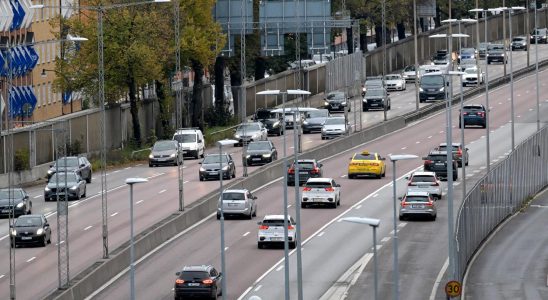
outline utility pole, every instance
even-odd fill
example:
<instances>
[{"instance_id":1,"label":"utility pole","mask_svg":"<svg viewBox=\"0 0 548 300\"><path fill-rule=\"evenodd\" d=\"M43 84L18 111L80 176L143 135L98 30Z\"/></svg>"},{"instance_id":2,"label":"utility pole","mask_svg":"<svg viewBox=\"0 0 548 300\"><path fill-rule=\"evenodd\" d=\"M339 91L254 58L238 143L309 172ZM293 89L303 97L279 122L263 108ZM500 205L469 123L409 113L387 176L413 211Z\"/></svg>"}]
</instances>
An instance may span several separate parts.
<instances>
[{"instance_id":1,"label":"utility pole","mask_svg":"<svg viewBox=\"0 0 548 300\"><path fill-rule=\"evenodd\" d=\"M182 81L181 71L180 40L180 4L179 0L174 0L174 26L176 50L175 54L175 78L181 83L177 85L175 90L176 94L176 119L177 129L182 128L182 110L181 95L183 86ZM184 186L183 177L184 155L183 150L178 148L177 154L178 188L178 203L179 211L184 211Z\"/></svg>"}]
</instances>

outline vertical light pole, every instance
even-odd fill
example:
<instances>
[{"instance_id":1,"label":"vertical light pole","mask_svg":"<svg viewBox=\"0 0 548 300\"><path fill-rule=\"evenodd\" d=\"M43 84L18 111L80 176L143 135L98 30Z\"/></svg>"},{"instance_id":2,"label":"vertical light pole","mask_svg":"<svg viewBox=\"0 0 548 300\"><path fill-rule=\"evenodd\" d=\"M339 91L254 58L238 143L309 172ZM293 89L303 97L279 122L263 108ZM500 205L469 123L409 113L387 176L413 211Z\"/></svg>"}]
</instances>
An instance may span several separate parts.
<instances>
[{"instance_id":1,"label":"vertical light pole","mask_svg":"<svg viewBox=\"0 0 548 300\"><path fill-rule=\"evenodd\" d=\"M219 178L220 182L219 193L219 198L221 210L220 213L221 248L221 267L223 276L222 285L222 296L224 300L228 294L226 287L226 277L227 279L225 256L225 245L224 222L224 212L222 200L223 188L223 169L222 150L223 146L233 145L239 142L235 140L224 139L217 142L219 149Z\"/></svg>"},{"instance_id":2,"label":"vertical light pole","mask_svg":"<svg viewBox=\"0 0 548 300\"><path fill-rule=\"evenodd\" d=\"M374 299L377 300L378 298L378 272L377 257L376 234L376 230L380 225L380 220L378 219L358 217L346 217L341 219L342 221L361 224L370 225L373 230L373 247L374 269Z\"/></svg>"},{"instance_id":3,"label":"vertical light pole","mask_svg":"<svg viewBox=\"0 0 548 300\"><path fill-rule=\"evenodd\" d=\"M180 86L178 85L175 92L176 94L176 119L177 129L182 128L182 114L181 91L182 87L181 64L180 47L181 49L180 40L180 0L174 0L174 22L175 44L176 47L175 52L175 73L177 80L180 80L181 82ZM178 211L184 211L184 185L183 181L184 173L184 154L182 149L178 149L177 156L177 169L179 193L178 194Z\"/></svg>"},{"instance_id":4,"label":"vertical light pole","mask_svg":"<svg viewBox=\"0 0 548 300\"><path fill-rule=\"evenodd\" d=\"M392 161L393 169L393 232L393 254L394 252L393 261L393 282L394 280L393 289L393 300L399 300L399 281L398 258L398 247L397 224L397 218L396 213L397 209L396 200L397 202L396 179L396 162L401 160L405 160L417 158L419 156L408 154L398 154L394 155L390 155L390 160Z\"/></svg>"},{"instance_id":5,"label":"vertical light pole","mask_svg":"<svg viewBox=\"0 0 548 300\"><path fill-rule=\"evenodd\" d=\"M129 197L130 203L130 299L133 300L135 299L135 274L134 253L134 228L133 205L133 185L140 183L148 182L148 179L144 178L127 178L125 183L130 186L130 199Z\"/></svg>"},{"instance_id":6,"label":"vertical light pole","mask_svg":"<svg viewBox=\"0 0 548 300\"><path fill-rule=\"evenodd\" d=\"M382 0L382 36L383 42L382 40L383 52L383 67L382 80L383 88L386 88L385 84L386 68L386 31L385 16L385 12L386 0ZM387 107L386 102L383 108L383 113L384 121L387 121Z\"/></svg>"},{"instance_id":7,"label":"vertical light pole","mask_svg":"<svg viewBox=\"0 0 548 300\"><path fill-rule=\"evenodd\" d=\"M540 96L539 85L539 79L538 58L538 38L536 34L535 36L535 67L536 73L535 71L536 83L536 117L537 131L540 131L540 105L539 100ZM534 27L536 31L538 27L537 18L537 1L535 0L534 21ZM530 41L529 39L528 42Z\"/></svg>"},{"instance_id":8,"label":"vertical light pole","mask_svg":"<svg viewBox=\"0 0 548 300\"><path fill-rule=\"evenodd\" d=\"M418 71L419 67L418 60L418 37L417 22L416 1L417 0L413 0L413 4L414 24L414 53L415 75L415 83L414 81L415 87L416 109L417 110L419 110L419 86Z\"/></svg>"}]
</instances>

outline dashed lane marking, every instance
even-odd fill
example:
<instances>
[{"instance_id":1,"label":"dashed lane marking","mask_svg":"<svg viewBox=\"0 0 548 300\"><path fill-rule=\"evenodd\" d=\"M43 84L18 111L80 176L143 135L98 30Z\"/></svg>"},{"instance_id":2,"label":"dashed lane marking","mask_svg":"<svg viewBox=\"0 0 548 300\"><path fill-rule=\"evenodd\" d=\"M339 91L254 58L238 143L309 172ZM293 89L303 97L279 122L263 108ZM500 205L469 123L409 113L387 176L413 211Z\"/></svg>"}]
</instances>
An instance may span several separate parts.
<instances>
[{"instance_id":1,"label":"dashed lane marking","mask_svg":"<svg viewBox=\"0 0 548 300\"><path fill-rule=\"evenodd\" d=\"M36 257L32 257L25 262L30 263L32 261L36 259Z\"/></svg>"},{"instance_id":2,"label":"dashed lane marking","mask_svg":"<svg viewBox=\"0 0 548 300\"><path fill-rule=\"evenodd\" d=\"M249 230L248 232L244 233L243 235L244 237L250 234Z\"/></svg>"},{"instance_id":3,"label":"dashed lane marking","mask_svg":"<svg viewBox=\"0 0 548 300\"><path fill-rule=\"evenodd\" d=\"M277 271L279 271L283 269L284 267L284 265L280 265L276 270Z\"/></svg>"},{"instance_id":4,"label":"dashed lane marking","mask_svg":"<svg viewBox=\"0 0 548 300\"><path fill-rule=\"evenodd\" d=\"M262 285L258 285L255 289L254 291L256 292L260 290L262 287Z\"/></svg>"},{"instance_id":5,"label":"dashed lane marking","mask_svg":"<svg viewBox=\"0 0 548 300\"><path fill-rule=\"evenodd\" d=\"M385 238L381 239L381 242L384 243L390 240L392 238L390 237L383 237Z\"/></svg>"},{"instance_id":6,"label":"dashed lane marking","mask_svg":"<svg viewBox=\"0 0 548 300\"><path fill-rule=\"evenodd\" d=\"M359 205L355 207L356 210L360 209L362 206L363 205Z\"/></svg>"},{"instance_id":7,"label":"dashed lane marking","mask_svg":"<svg viewBox=\"0 0 548 300\"><path fill-rule=\"evenodd\" d=\"M109 216L113 217L119 214L117 213L119 212L116 212L112 214Z\"/></svg>"},{"instance_id":8,"label":"dashed lane marking","mask_svg":"<svg viewBox=\"0 0 548 300\"><path fill-rule=\"evenodd\" d=\"M135 203L138 204L139 204L143 202L145 200L140 200Z\"/></svg>"},{"instance_id":9,"label":"dashed lane marking","mask_svg":"<svg viewBox=\"0 0 548 300\"><path fill-rule=\"evenodd\" d=\"M320 237L324 235L325 233L326 232L322 232L318 234L317 237Z\"/></svg>"},{"instance_id":10,"label":"dashed lane marking","mask_svg":"<svg viewBox=\"0 0 548 300\"><path fill-rule=\"evenodd\" d=\"M87 226L85 229L84 227L84 231L86 231L92 228L94 226L89 225L91 226Z\"/></svg>"},{"instance_id":11,"label":"dashed lane marking","mask_svg":"<svg viewBox=\"0 0 548 300\"><path fill-rule=\"evenodd\" d=\"M36 196L32 197L35 199L42 197L42 195L38 195Z\"/></svg>"},{"instance_id":12,"label":"dashed lane marking","mask_svg":"<svg viewBox=\"0 0 548 300\"><path fill-rule=\"evenodd\" d=\"M159 190L158 194L162 194L162 193L166 192L166 189L164 189L160 191Z\"/></svg>"}]
</instances>

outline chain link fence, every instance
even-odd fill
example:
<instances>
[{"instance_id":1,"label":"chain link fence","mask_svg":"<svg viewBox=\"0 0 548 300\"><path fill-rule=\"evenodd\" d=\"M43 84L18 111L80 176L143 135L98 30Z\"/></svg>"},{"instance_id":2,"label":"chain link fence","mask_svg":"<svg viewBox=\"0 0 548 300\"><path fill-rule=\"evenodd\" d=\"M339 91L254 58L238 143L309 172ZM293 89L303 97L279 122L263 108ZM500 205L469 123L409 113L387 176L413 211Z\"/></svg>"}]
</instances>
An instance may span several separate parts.
<instances>
[{"instance_id":1,"label":"chain link fence","mask_svg":"<svg viewBox=\"0 0 548 300\"><path fill-rule=\"evenodd\" d=\"M548 184L548 127L545 127L516 147L515 151L511 152L507 158L492 166L490 172L480 179L474 187L470 190L459 209L456 221L456 273L458 277L462 281L468 263L481 244L502 221L522 208L531 198Z\"/></svg>"}]
</instances>

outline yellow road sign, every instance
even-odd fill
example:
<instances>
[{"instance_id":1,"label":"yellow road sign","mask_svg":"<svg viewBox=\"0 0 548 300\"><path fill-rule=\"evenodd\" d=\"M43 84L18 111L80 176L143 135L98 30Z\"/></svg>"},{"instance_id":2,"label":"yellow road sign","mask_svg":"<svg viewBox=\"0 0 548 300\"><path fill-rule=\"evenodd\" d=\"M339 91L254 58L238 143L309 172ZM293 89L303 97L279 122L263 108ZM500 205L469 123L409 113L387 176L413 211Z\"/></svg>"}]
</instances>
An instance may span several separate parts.
<instances>
[{"instance_id":1,"label":"yellow road sign","mask_svg":"<svg viewBox=\"0 0 548 300\"><path fill-rule=\"evenodd\" d=\"M457 297L461 295L461 286L460 282L456 281L450 281L446 284L445 289L446 295L449 297Z\"/></svg>"}]
</instances>

